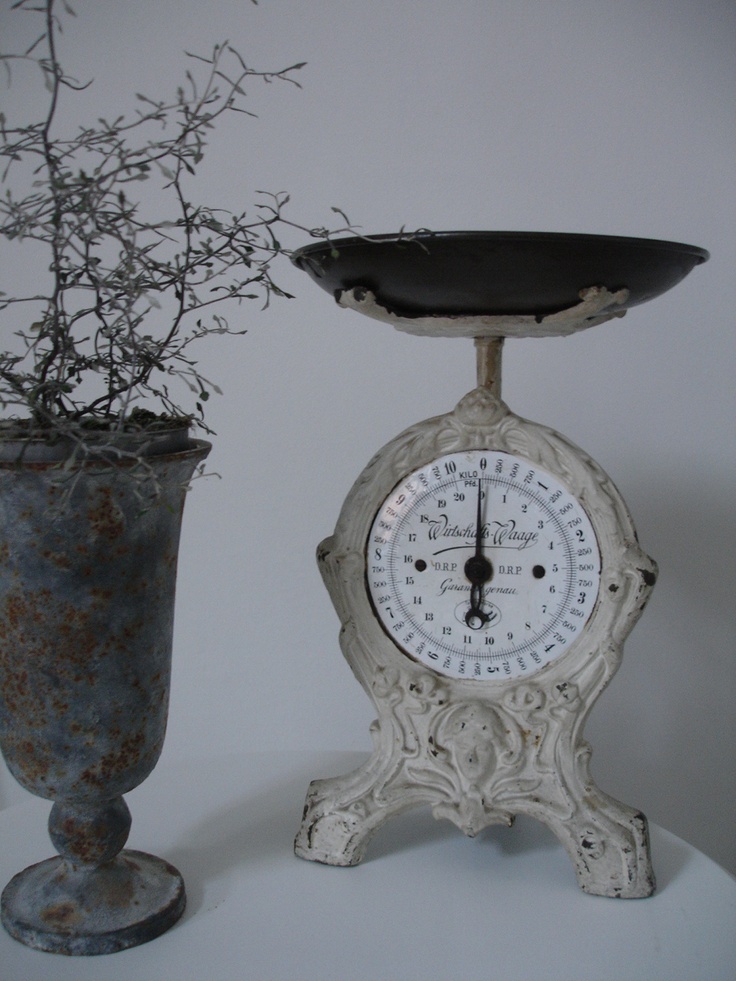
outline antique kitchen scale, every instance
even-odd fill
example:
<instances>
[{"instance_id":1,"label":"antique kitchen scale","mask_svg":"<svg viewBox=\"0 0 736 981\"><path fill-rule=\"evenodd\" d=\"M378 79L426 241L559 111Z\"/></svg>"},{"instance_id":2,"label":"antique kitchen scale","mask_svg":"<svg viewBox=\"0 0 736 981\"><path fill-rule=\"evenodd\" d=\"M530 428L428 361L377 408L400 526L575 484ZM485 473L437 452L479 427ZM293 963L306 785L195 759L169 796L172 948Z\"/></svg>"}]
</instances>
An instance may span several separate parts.
<instances>
[{"instance_id":1,"label":"antique kitchen scale","mask_svg":"<svg viewBox=\"0 0 736 981\"><path fill-rule=\"evenodd\" d=\"M590 749L582 730L593 704L619 667L623 642L642 611L656 579L656 565L640 548L628 510L610 479L589 456L553 430L516 416L501 399L501 357L504 338L561 336L600 324L669 289L709 256L705 250L680 243L589 235L510 232L426 232L312 244L296 252L293 260L342 305L416 335L474 338L478 384L451 412L413 425L382 448L361 473L344 503L334 534L319 545L317 561L340 620L342 652L377 709L373 755L352 774L312 782L295 846L298 856L334 865L358 864L372 833L393 815L424 803L472 836L493 823L511 824L517 814L527 814L548 825L570 853L580 886L589 893L626 898L645 897L655 889L645 816L599 791L589 772Z\"/></svg>"}]
</instances>

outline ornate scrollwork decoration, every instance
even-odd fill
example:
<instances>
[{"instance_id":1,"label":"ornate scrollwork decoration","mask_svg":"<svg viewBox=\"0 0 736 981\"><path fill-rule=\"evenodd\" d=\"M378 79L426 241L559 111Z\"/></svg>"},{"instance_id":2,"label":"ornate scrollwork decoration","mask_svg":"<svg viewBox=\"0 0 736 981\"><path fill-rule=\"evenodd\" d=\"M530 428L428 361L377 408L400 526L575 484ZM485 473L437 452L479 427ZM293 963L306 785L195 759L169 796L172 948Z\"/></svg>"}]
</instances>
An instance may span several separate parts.
<instances>
[{"instance_id":1,"label":"ornate scrollwork decoration","mask_svg":"<svg viewBox=\"0 0 736 981\"><path fill-rule=\"evenodd\" d=\"M429 804L436 816L450 819L468 834L477 834L486 824L511 822L515 814L527 813L549 825L568 850L583 889L605 895L647 896L654 886L644 819L638 812L609 798L596 787L589 772L590 748L583 738L584 720L620 663L623 642L640 614L656 578L656 565L640 548L628 510L610 479L591 458L553 430L515 416L490 388L481 386L464 396L453 411L410 427L372 458L349 492L334 532L318 549L319 566L341 622L341 645L346 658L378 711L371 731L375 750L365 764L349 774L312 783L296 845L298 854L332 864L354 864L361 859L370 836L389 817L417 804ZM365 582L368 533L378 508L402 477L446 452L487 447L516 454L556 475L587 508L604 561L598 600L585 629L564 654L532 676L495 682L442 678L403 654L384 630L373 611Z\"/></svg>"}]
</instances>

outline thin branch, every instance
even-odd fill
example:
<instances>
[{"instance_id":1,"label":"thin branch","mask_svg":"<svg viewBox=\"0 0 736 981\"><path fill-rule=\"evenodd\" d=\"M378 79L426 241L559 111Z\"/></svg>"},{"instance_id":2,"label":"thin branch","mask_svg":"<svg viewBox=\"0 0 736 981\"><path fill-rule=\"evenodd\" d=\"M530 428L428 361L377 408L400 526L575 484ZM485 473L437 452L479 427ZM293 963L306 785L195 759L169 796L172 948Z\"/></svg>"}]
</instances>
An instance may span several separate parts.
<instances>
[{"instance_id":1,"label":"thin branch","mask_svg":"<svg viewBox=\"0 0 736 981\"><path fill-rule=\"evenodd\" d=\"M17 334L24 352L0 351L0 405L24 409L40 429L79 434L88 423L106 420L119 426L140 400L155 399L166 413L188 416L170 388L176 380L194 393L198 412L215 385L205 378L191 355L192 345L213 334L239 334L214 307L259 298L266 307L273 296L289 296L272 278L271 263L285 253L277 229L302 227L284 216L287 194L260 195L250 211L237 215L193 203L188 186L203 159L211 131L228 112L250 114L243 104L247 80L297 82L293 77L303 62L275 72L254 71L228 41L215 45L208 57L187 52L189 65L173 99L158 99L139 94L133 113L80 126L72 135L56 134L60 102L87 87L66 73L59 61L56 42L61 26L56 0L20 0L13 7L41 14L45 29L22 55L0 55L8 71L14 58L37 63L48 84L49 96L43 121L12 127L0 116L0 156L4 156L3 183L18 174L27 184L25 191L0 197L0 233L9 240L38 242L48 249L49 290L26 296L0 294L0 310L23 303L34 309L32 325ZM146 182L157 184L156 210L163 209L163 217L148 218L133 189Z\"/></svg>"}]
</instances>

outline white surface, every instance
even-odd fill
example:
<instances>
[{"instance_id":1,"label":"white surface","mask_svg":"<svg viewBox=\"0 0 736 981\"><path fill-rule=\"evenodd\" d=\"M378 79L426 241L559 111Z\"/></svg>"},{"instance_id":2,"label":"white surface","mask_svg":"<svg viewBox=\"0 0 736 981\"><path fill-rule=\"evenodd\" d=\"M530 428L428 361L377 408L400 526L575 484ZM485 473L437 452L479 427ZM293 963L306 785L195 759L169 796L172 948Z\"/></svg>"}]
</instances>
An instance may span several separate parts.
<instances>
[{"instance_id":1,"label":"white surface","mask_svg":"<svg viewBox=\"0 0 736 981\"><path fill-rule=\"evenodd\" d=\"M203 759L186 767L159 767L144 785L127 797L134 819L129 846L155 853L177 865L187 882L189 904L182 921L167 934L144 946L105 957L71 958L29 950L0 931L0 976L3 981L149 981L227 981L247 977L263 981L487 981L498 976L510 981L643 981L731 981L736 973L736 881L695 849L660 828L653 828L653 853L660 891L647 900L616 900L587 896L576 887L573 870L563 849L542 825L526 820L467 839L448 822L436 822L426 810L411 811L385 826L372 841L362 866L337 869L303 861L293 856L292 845L309 779L353 768L361 757L345 753L253 753L240 756ZM44 832L48 803L36 801L0 813L0 880L53 853Z\"/></svg>"},{"instance_id":2,"label":"white surface","mask_svg":"<svg viewBox=\"0 0 736 981\"><path fill-rule=\"evenodd\" d=\"M124 3L71 0L78 16L67 23L61 52L72 75L96 83L79 98L91 118L136 108L135 91L164 96L182 79L184 49L205 53L216 40L230 38L257 68L275 68L306 59L302 87L248 85L256 119L238 115L216 132L192 199L238 210L250 207L256 188L291 191L294 217L311 225L333 221L330 206L340 206L368 233L420 227L584 232L675 239L711 249L712 259L664 297L630 311L627 317L569 338L509 341L504 358L504 396L515 412L554 426L594 456L613 477L632 512L643 548L659 562L661 575L645 614L627 643L623 666L586 725L599 785L736 871L736 729L734 443L736 408L736 196L735 192L736 8L730 0L370 0L216 0L128 0ZM351 482L376 450L407 425L452 408L475 381L471 342L409 337L339 307L287 262L280 277L296 300L237 307L229 316L249 334L201 349L204 372L223 387L226 396L209 402L217 436L209 464L223 479L198 482L187 505L181 554L174 673L167 755L178 758L251 747L368 750L372 708L339 654L336 618L312 558L318 541L330 533ZM40 267L28 245L1 250L0 289L35 288ZM0 3L0 45L13 49L18 16ZM13 92L0 94L9 123L17 103L30 110L16 65ZM0 806L21 794L0 766ZM13 327L9 314L1 314L3 335Z\"/></svg>"}]
</instances>

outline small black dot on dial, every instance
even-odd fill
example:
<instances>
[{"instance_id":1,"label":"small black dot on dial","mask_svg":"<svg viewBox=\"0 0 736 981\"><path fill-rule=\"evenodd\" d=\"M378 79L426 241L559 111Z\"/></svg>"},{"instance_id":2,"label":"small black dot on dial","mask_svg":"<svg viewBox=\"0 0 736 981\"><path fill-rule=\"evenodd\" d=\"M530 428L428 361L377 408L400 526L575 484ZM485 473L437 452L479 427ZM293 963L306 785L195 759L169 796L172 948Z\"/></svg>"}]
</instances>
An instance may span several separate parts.
<instances>
[{"instance_id":1,"label":"small black dot on dial","mask_svg":"<svg viewBox=\"0 0 736 981\"><path fill-rule=\"evenodd\" d=\"M422 559L418 559L415 563L415 569L420 572L426 571L427 566L427 562Z\"/></svg>"},{"instance_id":2,"label":"small black dot on dial","mask_svg":"<svg viewBox=\"0 0 736 981\"><path fill-rule=\"evenodd\" d=\"M544 577L546 573L546 571L544 567L540 565L535 565L532 571L533 575L536 579L540 579Z\"/></svg>"}]
</instances>

